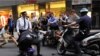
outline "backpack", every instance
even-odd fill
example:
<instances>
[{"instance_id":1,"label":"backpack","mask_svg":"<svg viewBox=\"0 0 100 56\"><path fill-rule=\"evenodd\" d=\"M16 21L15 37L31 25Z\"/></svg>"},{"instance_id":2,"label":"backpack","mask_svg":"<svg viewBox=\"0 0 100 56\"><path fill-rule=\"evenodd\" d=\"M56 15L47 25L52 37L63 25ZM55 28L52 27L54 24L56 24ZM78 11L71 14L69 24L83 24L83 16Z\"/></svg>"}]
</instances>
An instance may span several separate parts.
<instances>
[{"instance_id":1,"label":"backpack","mask_svg":"<svg viewBox=\"0 0 100 56\"><path fill-rule=\"evenodd\" d=\"M35 44L39 43L39 41L38 32L34 31L31 32L28 30L22 33L21 34L19 41L19 43L25 41L30 41L30 43Z\"/></svg>"}]
</instances>

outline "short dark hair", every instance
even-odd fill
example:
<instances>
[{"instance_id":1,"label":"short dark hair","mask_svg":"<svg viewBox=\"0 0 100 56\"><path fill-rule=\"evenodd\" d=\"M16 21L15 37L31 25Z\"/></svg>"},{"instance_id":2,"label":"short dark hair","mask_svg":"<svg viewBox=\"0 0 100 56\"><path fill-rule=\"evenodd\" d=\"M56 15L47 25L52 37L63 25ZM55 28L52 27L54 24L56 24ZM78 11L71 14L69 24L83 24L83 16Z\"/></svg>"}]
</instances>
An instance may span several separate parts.
<instances>
[{"instance_id":1,"label":"short dark hair","mask_svg":"<svg viewBox=\"0 0 100 56\"><path fill-rule=\"evenodd\" d=\"M7 25L4 27L6 31L8 29L8 25Z\"/></svg>"},{"instance_id":2,"label":"short dark hair","mask_svg":"<svg viewBox=\"0 0 100 56\"><path fill-rule=\"evenodd\" d=\"M21 11L21 15L25 15L26 11L22 12Z\"/></svg>"}]
</instances>

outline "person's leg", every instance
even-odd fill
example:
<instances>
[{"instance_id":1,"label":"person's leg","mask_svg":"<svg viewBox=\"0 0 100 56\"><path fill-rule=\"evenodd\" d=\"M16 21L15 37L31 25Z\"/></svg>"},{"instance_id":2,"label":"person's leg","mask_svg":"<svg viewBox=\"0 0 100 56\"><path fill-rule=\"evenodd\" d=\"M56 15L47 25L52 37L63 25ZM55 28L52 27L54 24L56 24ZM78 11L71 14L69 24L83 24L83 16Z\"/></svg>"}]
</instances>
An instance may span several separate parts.
<instances>
[{"instance_id":1,"label":"person's leg","mask_svg":"<svg viewBox=\"0 0 100 56\"><path fill-rule=\"evenodd\" d=\"M75 52L76 50L75 54L76 52L76 56L82 56L81 49L78 43L79 42L74 41L72 42L74 47L75 47Z\"/></svg>"},{"instance_id":2,"label":"person's leg","mask_svg":"<svg viewBox=\"0 0 100 56\"><path fill-rule=\"evenodd\" d=\"M44 36L42 40L42 45L45 46L46 36Z\"/></svg>"},{"instance_id":3,"label":"person's leg","mask_svg":"<svg viewBox=\"0 0 100 56\"><path fill-rule=\"evenodd\" d=\"M4 42L0 44L0 48L1 47L6 44L8 43L8 41L7 37L4 36L4 34L2 34L2 37L4 41L2 41Z\"/></svg>"},{"instance_id":4,"label":"person's leg","mask_svg":"<svg viewBox=\"0 0 100 56\"><path fill-rule=\"evenodd\" d=\"M74 38L72 41L73 46L74 44L75 49L77 52L76 51L76 56L82 56L80 44L79 46L79 42L81 41L81 34L79 32Z\"/></svg>"},{"instance_id":5,"label":"person's leg","mask_svg":"<svg viewBox=\"0 0 100 56\"><path fill-rule=\"evenodd\" d=\"M38 42L37 47L37 54L40 54L40 44Z\"/></svg>"},{"instance_id":6,"label":"person's leg","mask_svg":"<svg viewBox=\"0 0 100 56\"><path fill-rule=\"evenodd\" d=\"M19 45L18 44L14 36L14 28L11 28L10 33L11 36L10 37L13 41L15 44L15 45Z\"/></svg>"},{"instance_id":7,"label":"person's leg","mask_svg":"<svg viewBox=\"0 0 100 56\"><path fill-rule=\"evenodd\" d=\"M11 38L15 44L16 45L18 45L18 43L13 35L12 37L11 35Z\"/></svg>"},{"instance_id":8,"label":"person's leg","mask_svg":"<svg viewBox=\"0 0 100 56\"><path fill-rule=\"evenodd\" d=\"M37 44L36 42L37 52L37 56L42 56L40 53L40 42L38 42Z\"/></svg>"},{"instance_id":9,"label":"person's leg","mask_svg":"<svg viewBox=\"0 0 100 56\"><path fill-rule=\"evenodd\" d=\"M27 52L29 47L30 49L31 47L30 42L29 44L27 40L22 40L24 41L19 42L18 48L19 46L20 55L24 55L24 52Z\"/></svg>"},{"instance_id":10,"label":"person's leg","mask_svg":"<svg viewBox=\"0 0 100 56\"><path fill-rule=\"evenodd\" d=\"M23 56L24 54L24 50L23 43L20 42L18 46L19 50L19 56Z\"/></svg>"},{"instance_id":11,"label":"person's leg","mask_svg":"<svg viewBox=\"0 0 100 56\"><path fill-rule=\"evenodd\" d=\"M26 30L19 30L20 34L18 37L17 42L19 42L21 35L21 33L25 31Z\"/></svg>"}]
</instances>

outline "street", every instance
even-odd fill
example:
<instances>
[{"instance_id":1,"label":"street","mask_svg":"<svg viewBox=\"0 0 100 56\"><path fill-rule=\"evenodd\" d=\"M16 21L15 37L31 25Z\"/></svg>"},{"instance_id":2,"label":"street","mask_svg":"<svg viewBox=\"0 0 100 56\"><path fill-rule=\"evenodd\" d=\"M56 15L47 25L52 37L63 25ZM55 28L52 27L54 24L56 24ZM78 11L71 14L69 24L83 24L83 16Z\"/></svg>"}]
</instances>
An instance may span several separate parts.
<instances>
[{"instance_id":1,"label":"street","mask_svg":"<svg viewBox=\"0 0 100 56\"><path fill-rule=\"evenodd\" d=\"M18 54L18 48L13 44L15 43L10 43L6 44L3 48L0 48L0 56L17 56ZM56 50L52 48L46 47L42 47L41 50L41 54L44 56L53 56L51 55L56 54ZM58 56L57 54L56 56ZM35 54L36 56L36 53Z\"/></svg>"},{"instance_id":2,"label":"street","mask_svg":"<svg viewBox=\"0 0 100 56\"><path fill-rule=\"evenodd\" d=\"M8 43L10 44L6 44L3 48L0 48L0 56L17 56L18 54L18 48L12 43ZM44 56L61 56L57 54L56 49L48 47L41 47L41 54ZM65 56L75 56L75 55L68 53L70 54L62 55ZM88 55L82 55L85 56L90 56ZM36 53L35 54L36 56Z\"/></svg>"},{"instance_id":3,"label":"street","mask_svg":"<svg viewBox=\"0 0 100 56\"><path fill-rule=\"evenodd\" d=\"M18 56L19 52L18 54L18 49L16 45L15 47L15 44L11 42L12 43L9 43L3 46L3 48L0 48L0 56ZM57 48L44 47L42 45L41 50L41 54L44 56L60 56L62 55L58 55L56 49ZM67 54L62 56L76 56L70 53ZM100 30L93 30L90 32L98 32ZM18 37L17 33L14 33L14 35L17 39ZM82 55L85 56L90 56L88 55ZM36 52L35 50L35 54L36 56Z\"/></svg>"}]
</instances>

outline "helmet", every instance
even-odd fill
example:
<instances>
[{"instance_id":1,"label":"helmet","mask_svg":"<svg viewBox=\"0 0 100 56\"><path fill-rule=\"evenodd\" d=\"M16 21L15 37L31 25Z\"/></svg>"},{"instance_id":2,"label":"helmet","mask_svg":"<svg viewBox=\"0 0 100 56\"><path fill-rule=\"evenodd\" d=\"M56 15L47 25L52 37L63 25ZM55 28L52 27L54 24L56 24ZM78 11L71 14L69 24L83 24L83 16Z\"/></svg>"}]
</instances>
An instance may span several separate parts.
<instances>
[{"instance_id":1,"label":"helmet","mask_svg":"<svg viewBox=\"0 0 100 56\"><path fill-rule=\"evenodd\" d=\"M87 8L83 8L79 11L82 12L88 12L88 9Z\"/></svg>"}]
</instances>

